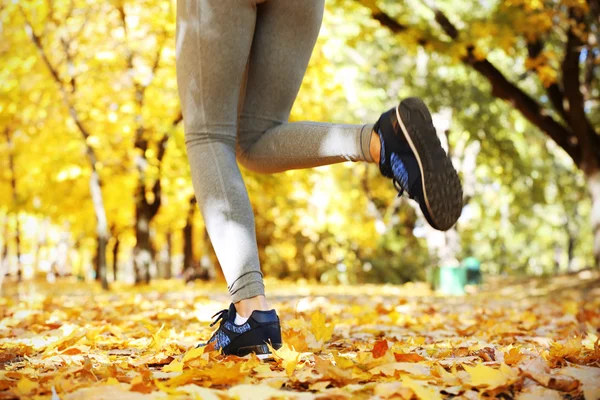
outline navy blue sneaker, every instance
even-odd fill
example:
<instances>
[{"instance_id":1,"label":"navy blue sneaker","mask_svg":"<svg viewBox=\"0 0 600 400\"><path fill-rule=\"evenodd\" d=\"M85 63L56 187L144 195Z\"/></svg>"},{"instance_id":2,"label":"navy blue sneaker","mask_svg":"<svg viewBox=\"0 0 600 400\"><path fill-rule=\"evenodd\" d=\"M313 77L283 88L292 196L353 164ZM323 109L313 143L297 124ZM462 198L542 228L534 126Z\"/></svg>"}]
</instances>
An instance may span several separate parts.
<instances>
[{"instance_id":1,"label":"navy blue sneaker","mask_svg":"<svg viewBox=\"0 0 600 400\"><path fill-rule=\"evenodd\" d=\"M254 310L247 322L241 325L234 324L236 314L236 310L233 302L228 309L224 309L215 314L216 320L209 326L213 326L220 321L219 327L213 334L207 343L200 344L198 347L204 346L215 341L215 349L221 350L222 354L229 355L234 355L242 357L251 353L255 353L261 359L271 358L272 354L267 345L268 342L274 349L279 349L282 345L280 322L277 314L275 310L265 311Z\"/></svg>"},{"instance_id":2,"label":"navy blue sneaker","mask_svg":"<svg viewBox=\"0 0 600 400\"><path fill-rule=\"evenodd\" d=\"M429 224L436 229L444 231L449 229L457 222L462 210L462 187L457 173L441 145L432 122L431 114L425 104L419 98L406 98L397 107L384 112L373 128L379 136L381 144L380 170L383 175L392 179L400 197L406 191L411 199L416 200Z\"/></svg>"}]
</instances>

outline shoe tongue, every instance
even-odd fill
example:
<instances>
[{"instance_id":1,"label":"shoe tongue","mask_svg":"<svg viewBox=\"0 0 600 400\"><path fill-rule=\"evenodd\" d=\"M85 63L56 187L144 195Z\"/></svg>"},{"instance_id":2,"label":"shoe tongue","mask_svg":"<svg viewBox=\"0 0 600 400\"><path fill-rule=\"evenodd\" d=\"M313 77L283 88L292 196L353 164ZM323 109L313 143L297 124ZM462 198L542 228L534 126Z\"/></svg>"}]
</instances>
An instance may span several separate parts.
<instances>
[{"instance_id":1,"label":"shoe tongue","mask_svg":"<svg viewBox=\"0 0 600 400\"><path fill-rule=\"evenodd\" d=\"M234 303L231 303L229 308L228 313L227 320L228 320L232 322L235 320L236 314L237 312Z\"/></svg>"}]
</instances>

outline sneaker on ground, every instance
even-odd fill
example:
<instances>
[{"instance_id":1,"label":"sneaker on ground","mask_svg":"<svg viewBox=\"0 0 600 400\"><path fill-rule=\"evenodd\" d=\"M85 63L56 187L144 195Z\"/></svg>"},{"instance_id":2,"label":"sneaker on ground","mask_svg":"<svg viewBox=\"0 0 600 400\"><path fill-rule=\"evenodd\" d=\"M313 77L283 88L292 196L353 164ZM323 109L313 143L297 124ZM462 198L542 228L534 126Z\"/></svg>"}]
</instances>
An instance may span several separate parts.
<instances>
[{"instance_id":1,"label":"sneaker on ground","mask_svg":"<svg viewBox=\"0 0 600 400\"><path fill-rule=\"evenodd\" d=\"M236 310L233 302L228 309L224 309L215 314L216 320L210 325L213 326L220 321L220 325L208 341L197 346L200 347L215 342L215 349L219 350L226 355L234 355L242 357L254 352L261 359L271 358L272 354L267 343L271 345L274 349L279 349L282 345L280 323L276 310L264 311L255 310L244 324L238 326L234 323L236 314Z\"/></svg>"}]
</instances>

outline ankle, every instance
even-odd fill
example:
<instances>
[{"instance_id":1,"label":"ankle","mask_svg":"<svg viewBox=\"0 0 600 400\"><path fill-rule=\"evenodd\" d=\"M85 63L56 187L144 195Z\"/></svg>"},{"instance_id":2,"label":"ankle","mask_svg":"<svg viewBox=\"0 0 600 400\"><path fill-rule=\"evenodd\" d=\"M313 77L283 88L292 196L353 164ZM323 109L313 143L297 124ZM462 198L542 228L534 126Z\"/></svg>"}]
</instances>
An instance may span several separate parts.
<instances>
[{"instance_id":1,"label":"ankle","mask_svg":"<svg viewBox=\"0 0 600 400\"><path fill-rule=\"evenodd\" d=\"M264 295L260 295L251 298L242 300L234 304L237 312L240 316L247 318L251 315L253 311L258 310L263 311L267 311L271 309Z\"/></svg>"},{"instance_id":2,"label":"ankle","mask_svg":"<svg viewBox=\"0 0 600 400\"><path fill-rule=\"evenodd\" d=\"M379 164L380 162L381 144L379 135L374 131L371 132L370 149L370 154L372 159L374 163Z\"/></svg>"}]
</instances>

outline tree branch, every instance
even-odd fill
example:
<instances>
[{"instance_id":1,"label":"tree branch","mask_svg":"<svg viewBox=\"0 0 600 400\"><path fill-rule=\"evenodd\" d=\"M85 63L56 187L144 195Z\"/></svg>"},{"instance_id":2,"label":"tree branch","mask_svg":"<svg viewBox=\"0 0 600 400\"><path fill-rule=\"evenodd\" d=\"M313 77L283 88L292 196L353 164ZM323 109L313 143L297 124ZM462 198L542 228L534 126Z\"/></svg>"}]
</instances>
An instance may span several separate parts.
<instances>
[{"instance_id":1,"label":"tree branch","mask_svg":"<svg viewBox=\"0 0 600 400\"><path fill-rule=\"evenodd\" d=\"M572 134L567 128L555 120L541 107L539 103L517 86L511 82L491 63L486 59L479 59L474 56L474 47L470 45L467 49L467 55L462 58L463 63L469 65L488 80L492 87L492 95L509 102L528 120L542 130L562 148L566 151L577 165L581 163L580 146L571 140ZM427 1L427 5L431 8L435 15L435 19L450 38L457 39L459 31L441 11L433 6L431 1ZM398 31L398 25L393 19L378 9L378 15L372 15L385 27L394 32ZM409 29L401 24L402 30ZM363 3L363 0L356 0Z\"/></svg>"},{"instance_id":2,"label":"tree branch","mask_svg":"<svg viewBox=\"0 0 600 400\"><path fill-rule=\"evenodd\" d=\"M566 122L568 117L564 108L564 95L558 83L554 82L545 89L551 102L554 108ZM545 44L541 39L539 39L532 43L527 43L529 58L536 59L542 52L544 48Z\"/></svg>"},{"instance_id":3,"label":"tree branch","mask_svg":"<svg viewBox=\"0 0 600 400\"><path fill-rule=\"evenodd\" d=\"M92 148L87 144L87 140L91 135L80 119L76 110L71 102L64 83L60 77L58 72L49 59L39 37L35 33L32 25L28 19L21 5L19 5L19 9L25 21L26 32L37 49L44 63L48 69L53 79L57 85L61 94L62 99L69 112L69 114L86 142L86 151L93 170L95 170L95 166L97 162L97 158Z\"/></svg>"},{"instance_id":4,"label":"tree branch","mask_svg":"<svg viewBox=\"0 0 600 400\"><path fill-rule=\"evenodd\" d=\"M157 154L157 159L159 163L158 168L159 172L159 176L154 183L152 190L154 196L154 203L150 206L151 218L156 215L160 207L162 201L161 194L161 181L162 163L165 153L166 155L167 144L172 132L182 120L182 113L180 110L172 121L170 129L164 133L157 145L158 149Z\"/></svg>"},{"instance_id":5,"label":"tree branch","mask_svg":"<svg viewBox=\"0 0 600 400\"><path fill-rule=\"evenodd\" d=\"M594 49L591 44L589 45L586 53L585 68L583 86L584 102L590 100L591 100L593 91L592 88L593 82L595 78L595 70L596 64L594 58Z\"/></svg>"},{"instance_id":6,"label":"tree branch","mask_svg":"<svg viewBox=\"0 0 600 400\"><path fill-rule=\"evenodd\" d=\"M569 10L570 18L574 19L570 21L565 48L565 53L562 65L563 90L568 103L567 114L569 123L578 139L582 153L582 161L584 170L597 168L598 162L596 151L596 134L586 115L584 105L584 100L580 85L580 70L579 61L581 52L581 48L584 44L574 31L572 24L581 22L582 17L577 15L575 10Z\"/></svg>"}]
</instances>

